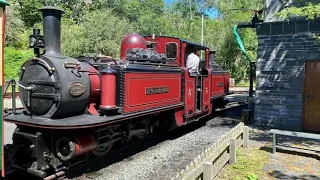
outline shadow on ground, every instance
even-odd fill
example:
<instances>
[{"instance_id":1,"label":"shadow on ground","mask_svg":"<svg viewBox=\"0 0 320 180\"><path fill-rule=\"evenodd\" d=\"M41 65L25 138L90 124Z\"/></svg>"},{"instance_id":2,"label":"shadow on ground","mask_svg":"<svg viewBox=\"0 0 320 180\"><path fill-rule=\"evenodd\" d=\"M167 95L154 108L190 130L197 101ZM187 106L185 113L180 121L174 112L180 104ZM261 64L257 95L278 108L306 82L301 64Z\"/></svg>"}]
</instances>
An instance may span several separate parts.
<instances>
[{"instance_id":1,"label":"shadow on ground","mask_svg":"<svg viewBox=\"0 0 320 180\"><path fill-rule=\"evenodd\" d=\"M308 149L313 150L319 154L320 150L320 140L315 140L311 139L294 137L286 136L280 135L282 136L277 136L277 144L284 146L291 146L302 149ZM267 129L259 128L249 125L249 126L253 127L253 130L250 131L250 139L256 141L262 142L265 143L271 147L273 139L272 134L268 134L267 131Z\"/></svg>"},{"instance_id":2,"label":"shadow on ground","mask_svg":"<svg viewBox=\"0 0 320 180\"><path fill-rule=\"evenodd\" d=\"M262 145L259 150L265 151L270 153L268 161L263 168L263 170L265 173L266 179L272 178L279 179L307 180L320 180L320 164L319 162L320 158L319 154L320 146L320 140L312 140L303 138L299 138L287 136L279 136L277 139L278 145L300 148L296 150L288 150L277 148L276 153L272 155L272 141L273 139L272 134L267 134L267 129L251 126L250 135L250 140L257 141ZM301 149L315 150L315 153L311 153L301 152Z\"/></svg>"},{"instance_id":3,"label":"shadow on ground","mask_svg":"<svg viewBox=\"0 0 320 180\"><path fill-rule=\"evenodd\" d=\"M268 175L273 177L277 179L283 179L300 180L320 180L320 178L318 176L312 175L292 175L284 174L283 172L279 171L271 171L273 172L269 172Z\"/></svg>"}]
</instances>

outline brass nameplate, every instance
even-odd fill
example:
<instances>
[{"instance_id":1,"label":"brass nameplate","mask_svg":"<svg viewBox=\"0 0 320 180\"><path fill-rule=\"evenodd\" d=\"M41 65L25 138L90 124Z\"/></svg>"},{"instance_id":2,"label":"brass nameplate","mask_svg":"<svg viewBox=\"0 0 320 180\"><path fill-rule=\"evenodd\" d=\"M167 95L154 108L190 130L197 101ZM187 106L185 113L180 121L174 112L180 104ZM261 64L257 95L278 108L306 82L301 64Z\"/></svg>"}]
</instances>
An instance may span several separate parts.
<instances>
[{"instance_id":1,"label":"brass nameplate","mask_svg":"<svg viewBox=\"0 0 320 180\"><path fill-rule=\"evenodd\" d=\"M84 84L81 82L71 82L73 83L69 84L68 89L68 93L73 97L78 97L82 95L86 90L86 88L85 84Z\"/></svg>"},{"instance_id":2,"label":"brass nameplate","mask_svg":"<svg viewBox=\"0 0 320 180\"><path fill-rule=\"evenodd\" d=\"M169 87L155 87L153 88L146 88L146 95L159 94L168 93L169 91Z\"/></svg>"},{"instance_id":3,"label":"brass nameplate","mask_svg":"<svg viewBox=\"0 0 320 180\"><path fill-rule=\"evenodd\" d=\"M217 85L219 87L224 86L224 83L222 82L218 82Z\"/></svg>"}]
</instances>

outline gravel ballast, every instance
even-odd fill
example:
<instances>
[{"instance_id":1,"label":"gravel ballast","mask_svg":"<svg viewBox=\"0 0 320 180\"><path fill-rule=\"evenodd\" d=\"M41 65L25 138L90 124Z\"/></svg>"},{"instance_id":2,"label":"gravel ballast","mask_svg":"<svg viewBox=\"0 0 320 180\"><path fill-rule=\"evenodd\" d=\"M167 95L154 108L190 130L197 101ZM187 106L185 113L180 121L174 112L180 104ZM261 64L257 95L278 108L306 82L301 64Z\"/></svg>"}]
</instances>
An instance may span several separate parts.
<instances>
[{"instance_id":1,"label":"gravel ballast","mask_svg":"<svg viewBox=\"0 0 320 180\"><path fill-rule=\"evenodd\" d=\"M4 122L4 144L11 144L12 142L12 137L14 130L15 132L16 125L12 123Z\"/></svg>"},{"instance_id":2,"label":"gravel ballast","mask_svg":"<svg viewBox=\"0 0 320 180\"><path fill-rule=\"evenodd\" d=\"M155 180L161 180L170 179L173 177L184 168L207 148L221 137L225 133L229 131L229 130L236 125L223 125L221 118L216 118L209 121L203 126L197 129L172 140L167 140L125 159L119 162L114 163L105 168L104 168L97 172L92 177L92 173L83 175L77 178L77 180L92 179L102 180L106 179L111 180L146 180L150 179Z\"/></svg>"}]
</instances>

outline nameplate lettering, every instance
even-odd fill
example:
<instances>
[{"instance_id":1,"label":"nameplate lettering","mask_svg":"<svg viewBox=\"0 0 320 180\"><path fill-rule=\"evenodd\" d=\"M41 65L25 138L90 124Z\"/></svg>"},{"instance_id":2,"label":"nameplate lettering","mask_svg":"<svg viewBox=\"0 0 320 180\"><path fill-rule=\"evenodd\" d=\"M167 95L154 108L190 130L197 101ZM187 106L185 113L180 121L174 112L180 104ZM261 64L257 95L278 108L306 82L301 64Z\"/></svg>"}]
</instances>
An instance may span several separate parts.
<instances>
[{"instance_id":1,"label":"nameplate lettering","mask_svg":"<svg viewBox=\"0 0 320 180\"><path fill-rule=\"evenodd\" d=\"M222 82L218 82L217 85L219 87L224 86L224 83Z\"/></svg>"},{"instance_id":2,"label":"nameplate lettering","mask_svg":"<svg viewBox=\"0 0 320 180\"><path fill-rule=\"evenodd\" d=\"M159 94L168 93L169 91L169 87L154 87L152 88L146 88L146 95Z\"/></svg>"}]
</instances>

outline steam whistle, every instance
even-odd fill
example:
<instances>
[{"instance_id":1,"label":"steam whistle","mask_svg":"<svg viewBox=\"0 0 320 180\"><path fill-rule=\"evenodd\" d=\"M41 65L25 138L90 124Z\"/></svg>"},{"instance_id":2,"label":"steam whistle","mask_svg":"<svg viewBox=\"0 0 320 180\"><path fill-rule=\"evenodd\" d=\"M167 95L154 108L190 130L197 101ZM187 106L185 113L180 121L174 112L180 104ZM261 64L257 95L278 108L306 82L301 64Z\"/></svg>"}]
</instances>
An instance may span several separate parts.
<instances>
[{"instance_id":1,"label":"steam whistle","mask_svg":"<svg viewBox=\"0 0 320 180\"><path fill-rule=\"evenodd\" d=\"M155 40L155 34L153 33L151 37L151 41L147 41L147 45L148 49L155 51L156 50L156 46L157 42Z\"/></svg>"},{"instance_id":2,"label":"steam whistle","mask_svg":"<svg viewBox=\"0 0 320 180\"><path fill-rule=\"evenodd\" d=\"M40 48L44 48L44 36L42 35L40 35L40 29L35 29L34 27L33 32L33 34L29 36L29 48L33 48L34 49L34 53L35 55L39 55L40 53Z\"/></svg>"}]
</instances>

